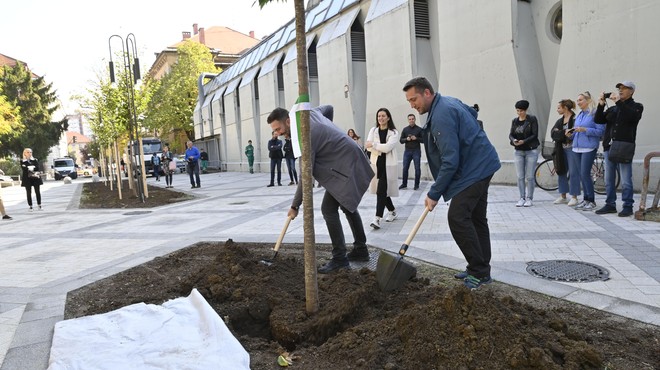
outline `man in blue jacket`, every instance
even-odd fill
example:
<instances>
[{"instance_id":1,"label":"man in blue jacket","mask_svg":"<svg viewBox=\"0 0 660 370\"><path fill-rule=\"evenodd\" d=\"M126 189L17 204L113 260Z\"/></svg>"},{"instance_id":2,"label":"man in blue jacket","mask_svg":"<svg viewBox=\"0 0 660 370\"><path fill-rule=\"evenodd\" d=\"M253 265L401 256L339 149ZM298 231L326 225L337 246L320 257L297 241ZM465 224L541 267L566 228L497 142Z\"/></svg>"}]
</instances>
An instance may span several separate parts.
<instances>
[{"instance_id":1,"label":"man in blue jacket","mask_svg":"<svg viewBox=\"0 0 660 370\"><path fill-rule=\"evenodd\" d=\"M429 113L422 134L427 158L432 175L435 180L425 200L425 206L432 212L441 196L446 201L452 200L448 212L448 224L453 237L467 261L466 270L455 275L456 279L463 279L466 287L473 289L491 282L490 271L491 250L489 229L487 219L488 189L493 175L501 166L496 150L478 124L476 111L455 98L441 95L435 92L429 81L423 77L417 77L407 82L403 89L410 106L421 114Z\"/></svg>"},{"instance_id":2,"label":"man in blue jacket","mask_svg":"<svg viewBox=\"0 0 660 370\"><path fill-rule=\"evenodd\" d=\"M185 152L185 156L187 161L187 171L189 175L191 184L191 188L201 188L199 170L199 164L200 152L198 148L194 147L192 141L186 142L187 148Z\"/></svg>"}]
</instances>

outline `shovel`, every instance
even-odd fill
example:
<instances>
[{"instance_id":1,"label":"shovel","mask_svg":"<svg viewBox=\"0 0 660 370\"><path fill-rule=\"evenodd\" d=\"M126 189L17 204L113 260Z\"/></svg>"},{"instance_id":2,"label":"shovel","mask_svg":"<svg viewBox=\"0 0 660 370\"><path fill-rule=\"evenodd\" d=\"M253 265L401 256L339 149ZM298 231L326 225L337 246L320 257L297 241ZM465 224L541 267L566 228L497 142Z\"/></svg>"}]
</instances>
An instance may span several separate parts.
<instances>
[{"instance_id":1,"label":"shovel","mask_svg":"<svg viewBox=\"0 0 660 370\"><path fill-rule=\"evenodd\" d=\"M291 217L287 217L287 219L281 232L275 245L273 249L274 250L274 254L272 258L270 259L264 259L260 261L262 263L268 266L272 265L273 262L277 255L282 242L290 223L292 219Z\"/></svg>"},{"instance_id":2,"label":"shovel","mask_svg":"<svg viewBox=\"0 0 660 370\"><path fill-rule=\"evenodd\" d=\"M398 255L383 251L380 253L377 264L376 276L380 289L385 292L394 290L400 287L416 274L416 268L409 263L403 260L403 258L409 246L428 213L430 209L426 208L422 214L399 251Z\"/></svg>"}]
</instances>

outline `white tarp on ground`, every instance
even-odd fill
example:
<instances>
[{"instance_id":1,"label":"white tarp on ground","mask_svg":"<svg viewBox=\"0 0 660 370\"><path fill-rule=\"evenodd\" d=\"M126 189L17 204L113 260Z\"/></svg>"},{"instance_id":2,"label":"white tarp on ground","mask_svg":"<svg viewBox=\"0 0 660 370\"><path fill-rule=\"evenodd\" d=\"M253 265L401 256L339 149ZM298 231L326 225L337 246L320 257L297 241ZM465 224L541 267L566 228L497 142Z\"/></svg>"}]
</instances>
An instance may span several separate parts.
<instances>
[{"instance_id":1,"label":"white tarp on ground","mask_svg":"<svg viewBox=\"0 0 660 370\"><path fill-rule=\"evenodd\" d=\"M228 329L222 320L197 290L193 290L189 296L179 298L157 305L138 303L107 313L62 321L56 324L50 353L49 370L101 369L105 370L154 369L198 370L217 369L249 369L249 355Z\"/></svg>"}]
</instances>

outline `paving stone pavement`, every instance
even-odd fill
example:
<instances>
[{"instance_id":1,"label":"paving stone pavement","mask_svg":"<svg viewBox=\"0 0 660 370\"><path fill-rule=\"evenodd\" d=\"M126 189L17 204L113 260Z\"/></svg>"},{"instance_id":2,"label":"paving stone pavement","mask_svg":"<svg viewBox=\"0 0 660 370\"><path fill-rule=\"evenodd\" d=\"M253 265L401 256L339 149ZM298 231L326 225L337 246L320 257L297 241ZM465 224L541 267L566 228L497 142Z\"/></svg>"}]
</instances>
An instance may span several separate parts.
<instances>
[{"instance_id":1,"label":"paving stone pavement","mask_svg":"<svg viewBox=\"0 0 660 370\"><path fill-rule=\"evenodd\" d=\"M23 187L10 187L1 189L5 207L14 220L0 222L0 370L47 369L54 324L63 319L66 292L200 241L274 242L280 233L295 186L267 187L270 174L228 173L202 174L200 189L191 189L186 174L177 174L174 178L174 188L199 196L194 200L150 209L145 214L131 214L131 210L89 210L77 209L84 178L69 185L49 180L42 188L44 211L28 212ZM492 243L492 275L495 280L660 326L660 223L573 210L565 205L553 205L556 194L536 189L533 208L516 208L517 187L491 184L488 209ZM396 252L423 211L423 200L430 182L422 182L420 190L401 190L399 198L393 198L399 218L393 222L381 222L381 230L373 230L368 226L375 212L375 195L365 194L360 209L370 246ZM406 255L457 270L464 270L465 262L449 231L446 218L447 206L442 203L426 218ZM554 259L581 261L598 265L610 271L610 280L585 283L562 283L535 277L526 272L528 262ZM330 243L319 208L324 189L314 188L315 227L318 243ZM303 239L302 216L291 223L284 243L300 243ZM151 185L164 186L164 182L149 181ZM596 203L602 204L604 196L597 196Z\"/></svg>"}]
</instances>

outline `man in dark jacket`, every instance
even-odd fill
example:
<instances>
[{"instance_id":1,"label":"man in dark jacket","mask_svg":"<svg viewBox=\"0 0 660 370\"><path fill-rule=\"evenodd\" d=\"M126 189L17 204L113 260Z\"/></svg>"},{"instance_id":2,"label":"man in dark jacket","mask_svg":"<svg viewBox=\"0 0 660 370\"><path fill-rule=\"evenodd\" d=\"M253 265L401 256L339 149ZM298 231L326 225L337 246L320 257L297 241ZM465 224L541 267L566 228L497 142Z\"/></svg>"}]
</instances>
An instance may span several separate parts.
<instances>
[{"instance_id":1,"label":"man in dark jacket","mask_svg":"<svg viewBox=\"0 0 660 370\"><path fill-rule=\"evenodd\" d=\"M283 146L282 141L278 139L279 134L274 131L272 133L272 139L268 141L268 146L270 162L270 168L271 176L270 183L267 187L274 187L275 172L275 168L277 168L277 180L278 186L282 186L281 179L281 164L283 156L282 147Z\"/></svg>"},{"instance_id":2,"label":"man in dark jacket","mask_svg":"<svg viewBox=\"0 0 660 370\"><path fill-rule=\"evenodd\" d=\"M414 190L418 190L420 184L421 170L420 164L421 158L421 139L422 128L416 125L416 118L414 114L409 114L407 118L409 126L406 127L402 130L400 138L400 143L404 144L405 148L403 156L403 168L402 183L399 187L399 189L406 189L410 162L413 161L415 168L415 177Z\"/></svg>"},{"instance_id":3,"label":"man in dark jacket","mask_svg":"<svg viewBox=\"0 0 660 370\"><path fill-rule=\"evenodd\" d=\"M635 144L637 127L643 113L643 105L634 101L633 95L637 86L631 81L624 81L615 85L619 92L611 92L608 97L604 92L600 94L598 105L594 118L595 123L606 124L603 140L603 146L605 167L606 205L595 212L599 214L616 213L616 171L618 166L621 178L623 209L617 216L625 217L633 214L633 202L632 161L628 163L614 163L609 158L609 151L613 141L621 141ZM606 99L612 100L616 104L605 111Z\"/></svg>"},{"instance_id":4,"label":"man in dark jacket","mask_svg":"<svg viewBox=\"0 0 660 370\"><path fill-rule=\"evenodd\" d=\"M323 274L349 267L349 260L368 261L370 257L366 244L366 236L358 207L361 200L369 185L374 173L366 156L360 147L331 121L333 107L325 105L310 110L310 123L312 175L325 189L321 209L333 247L332 252L332 259L317 271ZM281 107L272 111L267 120L275 134L291 136L289 112ZM339 216L339 208L343 211L352 231L354 239L354 249L347 255L343 230ZM288 217L295 218L302 203L302 182L300 182L288 213Z\"/></svg>"},{"instance_id":5,"label":"man in dark jacket","mask_svg":"<svg viewBox=\"0 0 660 370\"><path fill-rule=\"evenodd\" d=\"M427 158L434 181L425 200L425 207L432 212L441 197L446 201L452 199L447 215L449 227L453 237L467 261L466 270L455 275L456 279L463 279L466 287L473 289L492 281L490 274L491 244L487 216L488 190L492 176L501 166L496 150L478 124L476 111L455 98L436 93L428 80L423 77L417 77L406 83L403 89L410 106L421 114L429 113L422 134Z\"/></svg>"}]
</instances>

